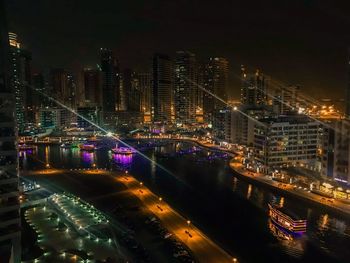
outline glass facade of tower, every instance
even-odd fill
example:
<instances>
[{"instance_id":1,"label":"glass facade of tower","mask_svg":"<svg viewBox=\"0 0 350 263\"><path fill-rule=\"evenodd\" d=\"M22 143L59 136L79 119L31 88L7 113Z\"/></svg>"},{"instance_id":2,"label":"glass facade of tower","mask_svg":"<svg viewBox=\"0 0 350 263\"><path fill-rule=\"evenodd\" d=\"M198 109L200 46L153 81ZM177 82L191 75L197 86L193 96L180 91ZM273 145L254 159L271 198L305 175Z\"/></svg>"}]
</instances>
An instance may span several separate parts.
<instances>
[{"instance_id":1,"label":"glass facade of tower","mask_svg":"<svg viewBox=\"0 0 350 263\"><path fill-rule=\"evenodd\" d=\"M153 99L153 111L152 109L153 120L156 122L164 122L171 123L171 108L173 96L173 68L171 59L165 55L155 54L153 58L153 77L152 81Z\"/></svg>"}]
</instances>

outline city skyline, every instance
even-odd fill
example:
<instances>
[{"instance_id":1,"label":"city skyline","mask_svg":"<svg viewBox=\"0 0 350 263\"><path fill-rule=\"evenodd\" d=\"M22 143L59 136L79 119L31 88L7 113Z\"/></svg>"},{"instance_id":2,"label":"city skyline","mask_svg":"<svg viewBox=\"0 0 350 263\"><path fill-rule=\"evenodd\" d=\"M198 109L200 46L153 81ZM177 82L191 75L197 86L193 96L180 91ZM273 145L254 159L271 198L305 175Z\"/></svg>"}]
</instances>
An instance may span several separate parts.
<instances>
[{"instance_id":1,"label":"city skyline","mask_svg":"<svg viewBox=\"0 0 350 263\"><path fill-rule=\"evenodd\" d=\"M350 257L350 128L350 51L348 47L346 6L314 0L279 1L275 0L242 2L225 0L209 3L197 0L103 1L38 0L34 3L0 0L0 263L44 262L226 263L274 263L347 262Z\"/></svg>"},{"instance_id":2,"label":"city skyline","mask_svg":"<svg viewBox=\"0 0 350 263\"><path fill-rule=\"evenodd\" d=\"M50 67L61 67L73 69L74 73L87 66L93 67L98 61L98 50L102 47L112 48L122 67L143 70L150 68L153 54L160 52L174 57L177 50L187 50L194 53L201 60L205 60L208 56L227 57L231 65L229 94L237 98L239 94L239 68L242 63L253 71L258 68L268 75L273 76L287 84L298 85L308 94L317 93L319 98L329 97L339 99L345 95L347 64L346 58L349 39L345 29L349 21L343 12L347 6L337 6L325 1L288 1L281 3L270 1L262 3L252 1L247 3L238 5L230 1L222 1L214 5L194 1L190 3L180 2L176 4L155 2L134 4L105 2L105 5L110 7L107 12L102 6L92 13L88 12L93 2L88 1L69 3L64 1L47 3L40 1L33 3L22 3L8 0L10 30L17 32L27 48L33 52L36 67L41 70ZM213 12L212 23L206 20ZM41 19L50 21L50 24L40 23ZM138 39L142 39L142 48L138 46ZM335 95L328 90L336 90L339 95ZM47 16L53 16L58 19L48 20ZM179 41L171 41L176 36L180 37ZM83 11L73 15L79 8ZM166 25L170 30L163 30ZM69 41L73 36L75 41ZM174 19L175 14L180 15ZM220 27L215 26L220 22ZM170 32L174 33L173 38Z\"/></svg>"}]
</instances>

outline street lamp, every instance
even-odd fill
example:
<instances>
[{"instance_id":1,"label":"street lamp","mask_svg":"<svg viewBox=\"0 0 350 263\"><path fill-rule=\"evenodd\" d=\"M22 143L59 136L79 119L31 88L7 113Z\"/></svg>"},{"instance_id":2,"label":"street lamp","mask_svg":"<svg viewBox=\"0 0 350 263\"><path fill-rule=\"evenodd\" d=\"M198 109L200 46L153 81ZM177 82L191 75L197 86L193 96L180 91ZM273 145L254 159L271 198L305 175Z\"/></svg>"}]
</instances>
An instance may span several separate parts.
<instances>
[{"instance_id":1,"label":"street lamp","mask_svg":"<svg viewBox=\"0 0 350 263\"><path fill-rule=\"evenodd\" d=\"M159 200L160 203L162 201L162 197L159 197L158 201Z\"/></svg>"},{"instance_id":2,"label":"street lamp","mask_svg":"<svg viewBox=\"0 0 350 263\"><path fill-rule=\"evenodd\" d=\"M50 168L50 164L48 162L46 165L47 170L48 169Z\"/></svg>"},{"instance_id":3,"label":"street lamp","mask_svg":"<svg viewBox=\"0 0 350 263\"><path fill-rule=\"evenodd\" d=\"M143 184L143 182L138 183L140 184L141 187Z\"/></svg>"},{"instance_id":4,"label":"street lamp","mask_svg":"<svg viewBox=\"0 0 350 263\"><path fill-rule=\"evenodd\" d=\"M237 258L233 258L232 261L236 263L237 262Z\"/></svg>"},{"instance_id":5,"label":"street lamp","mask_svg":"<svg viewBox=\"0 0 350 263\"><path fill-rule=\"evenodd\" d=\"M96 164L94 162L92 165L94 169L96 168Z\"/></svg>"}]
</instances>

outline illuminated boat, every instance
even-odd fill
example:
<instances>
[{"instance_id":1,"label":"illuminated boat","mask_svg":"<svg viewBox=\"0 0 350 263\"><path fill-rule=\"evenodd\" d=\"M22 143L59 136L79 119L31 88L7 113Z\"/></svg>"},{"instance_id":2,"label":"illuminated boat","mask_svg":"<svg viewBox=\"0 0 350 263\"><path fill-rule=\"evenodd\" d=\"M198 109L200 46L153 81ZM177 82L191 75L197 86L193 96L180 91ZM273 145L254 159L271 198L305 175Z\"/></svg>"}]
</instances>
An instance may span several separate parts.
<instances>
[{"instance_id":1,"label":"illuminated boat","mask_svg":"<svg viewBox=\"0 0 350 263\"><path fill-rule=\"evenodd\" d=\"M86 151L91 152L95 151L95 145L91 144L82 144L80 145L79 146L80 150L82 151Z\"/></svg>"},{"instance_id":2,"label":"illuminated boat","mask_svg":"<svg viewBox=\"0 0 350 263\"><path fill-rule=\"evenodd\" d=\"M112 152L116 154L128 155L135 154L136 152L136 150L132 148L128 147L120 147L116 146L116 147L112 149Z\"/></svg>"},{"instance_id":3,"label":"illuminated boat","mask_svg":"<svg viewBox=\"0 0 350 263\"><path fill-rule=\"evenodd\" d=\"M60 148L66 149L77 148L78 146L77 144L70 142L64 142L66 143L62 143L60 146Z\"/></svg>"},{"instance_id":4,"label":"illuminated boat","mask_svg":"<svg viewBox=\"0 0 350 263\"><path fill-rule=\"evenodd\" d=\"M269 208L269 215L271 219L271 221L277 225L278 226L286 230L290 233L295 234L302 234L306 232L307 226L307 220L299 218L299 217L293 214L289 211L283 207L275 205L268 204Z\"/></svg>"}]
</instances>

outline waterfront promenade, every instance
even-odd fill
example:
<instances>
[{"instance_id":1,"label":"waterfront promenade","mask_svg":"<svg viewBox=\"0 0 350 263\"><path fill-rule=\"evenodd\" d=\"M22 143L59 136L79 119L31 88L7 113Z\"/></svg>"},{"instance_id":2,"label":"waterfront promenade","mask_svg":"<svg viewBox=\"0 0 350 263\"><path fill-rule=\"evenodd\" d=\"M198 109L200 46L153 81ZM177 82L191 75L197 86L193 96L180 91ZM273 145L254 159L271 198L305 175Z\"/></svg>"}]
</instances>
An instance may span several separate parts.
<instances>
[{"instance_id":1,"label":"waterfront promenade","mask_svg":"<svg viewBox=\"0 0 350 263\"><path fill-rule=\"evenodd\" d=\"M237 175L244 179L249 180L249 182L257 184L271 188L271 189L290 196L310 202L314 204L325 208L333 212L338 213L346 217L350 217L350 204L344 203L339 200L332 198L328 198L308 191L303 189L298 188L290 184L274 181L271 177L261 173L257 173L250 171L246 170L243 166L241 160L242 156L238 151L226 149L216 145L201 141L190 138L186 138L182 139L174 139L179 140L196 143L196 144L206 148L211 149L222 151L231 154L236 155L231 160L229 164L231 168L235 171Z\"/></svg>"},{"instance_id":2,"label":"waterfront promenade","mask_svg":"<svg viewBox=\"0 0 350 263\"><path fill-rule=\"evenodd\" d=\"M282 194L286 194L287 195L295 198L300 199L313 204L327 209L330 211L340 214L347 217L350 217L350 204L344 203L339 200L332 198L328 198L311 192L307 190L301 189L292 185L287 183L283 183L273 180L270 176L260 173L249 171L244 168L242 164L242 154L237 150L228 149L217 145L189 137L182 137L178 138L155 138L161 140L182 141L187 142L194 143L204 148L217 151L221 151L230 154L234 156L231 160L229 164L233 171L240 177L252 183L267 187ZM140 139L149 139L147 138L137 138Z\"/></svg>"}]
</instances>

